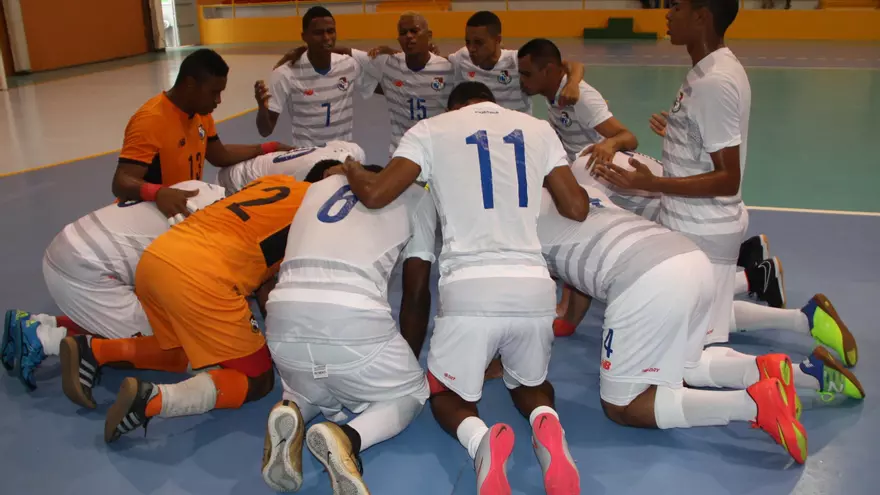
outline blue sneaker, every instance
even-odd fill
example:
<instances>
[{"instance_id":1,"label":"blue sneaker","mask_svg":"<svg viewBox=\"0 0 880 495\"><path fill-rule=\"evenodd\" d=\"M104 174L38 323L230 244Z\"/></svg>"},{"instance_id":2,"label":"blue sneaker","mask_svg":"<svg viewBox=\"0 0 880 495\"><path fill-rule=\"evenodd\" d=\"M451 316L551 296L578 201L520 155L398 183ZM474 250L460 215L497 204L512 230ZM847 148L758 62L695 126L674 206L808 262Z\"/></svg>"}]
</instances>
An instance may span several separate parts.
<instances>
[{"instance_id":1,"label":"blue sneaker","mask_svg":"<svg viewBox=\"0 0 880 495\"><path fill-rule=\"evenodd\" d=\"M2 338L0 342L0 359L4 368L12 375L17 365L17 337L19 330L19 323L30 318L30 313L20 310L14 309L6 311L4 328Z\"/></svg>"},{"instance_id":2,"label":"blue sneaker","mask_svg":"<svg viewBox=\"0 0 880 495\"><path fill-rule=\"evenodd\" d=\"M44 353L42 344L37 335L37 329L40 325L39 321L28 320L20 321L20 336L17 345L17 354L19 361L17 369L17 374L21 382L31 391L37 388L34 373L36 369L45 358L46 354Z\"/></svg>"}]
</instances>

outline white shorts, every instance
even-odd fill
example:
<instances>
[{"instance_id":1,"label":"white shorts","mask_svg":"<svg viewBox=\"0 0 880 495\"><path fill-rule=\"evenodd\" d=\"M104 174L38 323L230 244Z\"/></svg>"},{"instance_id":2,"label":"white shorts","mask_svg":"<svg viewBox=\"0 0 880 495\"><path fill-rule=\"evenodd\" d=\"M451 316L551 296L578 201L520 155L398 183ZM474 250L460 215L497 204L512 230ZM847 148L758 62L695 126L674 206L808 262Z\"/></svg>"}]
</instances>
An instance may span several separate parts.
<instances>
[{"instance_id":1,"label":"white shorts","mask_svg":"<svg viewBox=\"0 0 880 495\"><path fill-rule=\"evenodd\" d=\"M699 362L704 338L707 330L714 292L711 263L702 251L692 251L666 260L650 270L607 305L603 327L603 337L601 349L600 394L602 401L624 407L653 384L676 388L681 387L685 367Z\"/></svg>"},{"instance_id":2,"label":"white shorts","mask_svg":"<svg viewBox=\"0 0 880 495\"><path fill-rule=\"evenodd\" d=\"M269 348L282 380L284 391L284 398L292 400L301 406L305 403L317 406L328 420L342 423L347 417L343 407L354 413L360 413L373 403L388 401L407 396L415 397L424 403L429 397L428 383L424 372L407 343L399 333L386 342L354 346L279 342L269 342Z\"/></svg>"},{"instance_id":3,"label":"white shorts","mask_svg":"<svg viewBox=\"0 0 880 495\"><path fill-rule=\"evenodd\" d=\"M714 297L708 330L703 345L728 342L731 324L731 318L735 293L735 280L737 269L736 264L712 264L715 281Z\"/></svg>"},{"instance_id":4,"label":"white shorts","mask_svg":"<svg viewBox=\"0 0 880 495\"><path fill-rule=\"evenodd\" d=\"M61 311L79 325L91 333L108 338L129 338L139 333L143 335L152 335L152 329L132 286L126 284L103 274L104 268L95 266L91 268L82 263L75 263L73 259L53 261L65 264L58 268L43 257L43 274L49 293Z\"/></svg>"},{"instance_id":5,"label":"white shorts","mask_svg":"<svg viewBox=\"0 0 880 495\"><path fill-rule=\"evenodd\" d=\"M510 389L523 385L536 387L546 380L554 337L552 327L554 316L517 317L462 316L435 317L435 327L430 343L428 358L428 369L438 381L467 401L476 402L481 398L485 373L490 361L500 354L504 370L504 383Z\"/></svg>"}]
</instances>

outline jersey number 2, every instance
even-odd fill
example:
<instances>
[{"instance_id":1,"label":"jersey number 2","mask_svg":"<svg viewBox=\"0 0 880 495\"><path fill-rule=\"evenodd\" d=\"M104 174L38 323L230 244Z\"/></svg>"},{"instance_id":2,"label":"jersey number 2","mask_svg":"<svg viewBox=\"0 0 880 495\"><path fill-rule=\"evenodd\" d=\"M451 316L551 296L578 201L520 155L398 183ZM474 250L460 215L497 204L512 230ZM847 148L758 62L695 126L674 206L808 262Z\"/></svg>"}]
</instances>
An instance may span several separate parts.
<instances>
[{"instance_id":1,"label":"jersey number 2","mask_svg":"<svg viewBox=\"0 0 880 495\"><path fill-rule=\"evenodd\" d=\"M346 184L339 189L322 205L317 214L318 220L324 223L335 223L342 220L347 216L357 203L358 199L351 190L350 186ZM332 214L330 212L339 201L344 202L338 211Z\"/></svg>"},{"instance_id":2,"label":"jersey number 2","mask_svg":"<svg viewBox=\"0 0 880 495\"><path fill-rule=\"evenodd\" d=\"M480 130L466 138L466 144L472 144L477 146L484 209L494 209L494 195L492 179L492 168L487 131ZM528 196L525 157L525 148L522 130L516 129L502 139L505 144L513 144L518 188L519 207L528 207Z\"/></svg>"},{"instance_id":3,"label":"jersey number 2","mask_svg":"<svg viewBox=\"0 0 880 495\"><path fill-rule=\"evenodd\" d=\"M276 186L261 189L266 192L277 192L273 196L253 199L241 202L233 202L225 207L236 214L241 220L246 222L250 219L250 215L242 207L248 207L265 205L277 202L289 196L290 192L289 188L285 186Z\"/></svg>"}]
</instances>

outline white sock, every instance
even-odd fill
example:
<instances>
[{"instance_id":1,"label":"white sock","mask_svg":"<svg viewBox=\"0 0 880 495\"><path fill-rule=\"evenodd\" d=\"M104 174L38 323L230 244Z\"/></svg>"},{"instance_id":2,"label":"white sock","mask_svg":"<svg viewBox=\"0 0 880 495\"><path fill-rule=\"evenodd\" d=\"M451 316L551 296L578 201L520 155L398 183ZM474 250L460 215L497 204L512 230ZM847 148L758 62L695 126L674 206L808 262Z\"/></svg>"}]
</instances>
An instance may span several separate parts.
<instances>
[{"instance_id":1,"label":"white sock","mask_svg":"<svg viewBox=\"0 0 880 495\"><path fill-rule=\"evenodd\" d=\"M745 271L741 270L736 273L735 278L735 290L734 295L744 294L749 291L749 286Z\"/></svg>"},{"instance_id":2,"label":"white sock","mask_svg":"<svg viewBox=\"0 0 880 495\"><path fill-rule=\"evenodd\" d=\"M486 424L478 417L473 416L465 419L458 427L456 433L458 439L462 446L466 448L471 458L474 459L481 441L483 437L489 430Z\"/></svg>"},{"instance_id":3,"label":"white sock","mask_svg":"<svg viewBox=\"0 0 880 495\"><path fill-rule=\"evenodd\" d=\"M685 367L684 374L684 380L690 387L707 387L744 389L759 381L760 375L754 356L747 355L726 347L710 347L703 350L698 367Z\"/></svg>"},{"instance_id":4,"label":"white sock","mask_svg":"<svg viewBox=\"0 0 880 495\"><path fill-rule=\"evenodd\" d=\"M810 334L809 322L806 315L798 309L788 309L774 308L743 301L734 301L733 305L736 330L741 332L753 330L776 329L793 331L801 333Z\"/></svg>"},{"instance_id":5,"label":"white sock","mask_svg":"<svg viewBox=\"0 0 880 495\"><path fill-rule=\"evenodd\" d=\"M542 414L547 413L551 414L558 419L559 419L558 413L552 408L548 406L539 406L533 410L530 414L529 419L529 424L533 425L537 417Z\"/></svg>"},{"instance_id":6,"label":"white sock","mask_svg":"<svg viewBox=\"0 0 880 495\"><path fill-rule=\"evenodd\" d=\"M156 385L162 394L162 405L159 417L175 417L201 414L212 410L216 403L218 392L211 376L207 373L200 373L195 376L177 384L163 385Z\"/></svg>"},{"instance_id":7,"label":"white sock","mask_svg":"<svg viewBox=\"0 0 880 495\"><path fill-rule=\"evenodd\" d=\"M811 375L802 371L798 364L794 364L793 369L795 388L800 389L820 390L820 384L818 379Z\"/></svg>"},{"instance_id":8,"label":"white sock","mask_svg":"<svg viewBox=\"0 0 880 495\"><path fill-rule=\"evenodd\" d=\"M754 420L757 414L757 407L746 391L708 391L685 388L672 389L658 386L655 397L655 420L659 429L726 425L731 421L747 421Z\"/></svg>"},{"instance_id":9,"label":"white sock","mask_svg":"<svg viewBox=\"0 0 880 495\"><path fill-rule=\"evenodd\" d=\"M45 314L31 314L29 320L34 321L38 321L42 325L46 325L50 327L57 327L57 321L56 317Z\"/></svg>"},{"instance_id":10,"label":"white sock","mask_svg":"<svg viewBox=\"0 0 880 495\"><path fill-rule=\"evenodd\" d=\"M64 327L58 327L40 323L36 331L37 336L42 345L44 353L48 356L55 356L60 354L60 343L67 335L67 329Z\"/></svg>"},{"instance_id":11,"label":"white sock","mask_svg":"<svg viewBox=\"0 0 880 495\"><path fill-rule=\"evenodd\" d=\"M415 419L424 406L424 402L410 395L388 401L374 403L367 407L359 416L347 424L357 431L361 440L361 452L374 445L387 440L399 434Z\"/></svg>"}]
</instances>

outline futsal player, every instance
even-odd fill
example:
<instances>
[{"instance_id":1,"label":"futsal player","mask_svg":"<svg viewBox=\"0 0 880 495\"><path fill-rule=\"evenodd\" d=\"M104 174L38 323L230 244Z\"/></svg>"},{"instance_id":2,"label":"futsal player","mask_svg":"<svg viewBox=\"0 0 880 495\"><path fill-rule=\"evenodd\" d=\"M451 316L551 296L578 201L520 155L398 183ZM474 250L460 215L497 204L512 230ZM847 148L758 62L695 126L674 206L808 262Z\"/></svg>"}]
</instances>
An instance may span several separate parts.
<instances>
[{"instance_id":1,"label":"futsal player","mask_svg":"<svg viewBox=\"0 0 880 495\"><path fill-rule=\"evenodd\" d=\"M370 96L375 85L371 77L354 58L333 53L337 37L335 20L329 10L320 6L312 6L304 15L302 21L303 30L302 37L307 46L306 56L301 58L294 64L283 64L274 69L268 85L262 79L255 84L255 95L258 105L256 123L259 133L266 138L274 131L279 115L287 109L292 122L292 144L298 147L320 146L330 141L351 141L353 126L353 98L355 91L359 91L365 98Z\"/></svg>"},{"instance_id":2,"label":"futsal player","mask_svg":"<svg viewBox=\"0 0 880 495\"><path fill-rule=\"evenodd\" d=\"M317 460L327 468L334 494L365 495L369 492L362 478L359 453L404 431L422 409L429 395L428 382L413 349L420 349L427 329L431 303L429 280L435 245L436 213L431 196L423 188L413 185L389 205L379 210L370 210L358 201L343 175L333 175L314 184L308 191L291 226L288 242L277 285L269 295L266 339L284 386L283 400L272 409L268 420L262 478L277 491L296 491L302 483L302 445L305 424L321 413L325 420L311 426L305 434L306 444ZM399 331L388 301L389 278L398 262L402 263L402 295ZM346 424L345 408L359 415Z\"/></svg>"},{"instance_id":3,"label":"futsal player","mask_svg":"<svg viewBox=\"0 0 880 495\"><path fill-rule=\"evenodd\" d=\"M283 256L290 224L310 184L285 176L277 175L262 178L246 188L199 211L152 242L142 254L135 276L135 291L153 331L153 336L122 339L99 339L88 336L66 337L61 344L62 383L65 393L75 404L95 409L92 389L104 366L183 372L190 368L203 371L178 384L155 384L132 377L124 379L115 402L107 412L104 431L104 442L112 442L157 416L172 417L204 413L213 409L239 408L245 402L257 400L270 392L275 381L270 353L246 299L275 274Z\"/></svg>"},{"instance_id":4,"label":"futsal player","mask_svg":"<svg viewBox=\"0 0 880 495\"><path fill-rule=\"evenodd\" d=\"M353 142L331 141L324 145L304 148L299 148L283 152L275 152L246 161L233 166L221 169L218 175L218 183L226 189L229 194L239 191L249 183L261 177L278 174L291 176L300 181L304 180L315 165L326 160L332 161L336 164L341 164L348 157L361 161L365 161L365 152L360 146Z\"/></svg>"},{"instance_id":5,"label":"futsal player","mask_svg":"<svg viewBox=\"0 0 880 495\"><path fill-rule=\"evenodd\" d=\"M124 140L112 186L113 194L121 201L143 200L155 202L159 210L169 218L189 215L186 200L197 192L166 187L187 180L202 180L205 159L218 167L227 167L269 152L291 148L276 142L259 145L227 145L221 142L216 129L212 113L221 102L221 94L226 88L229 67L220 55L210 49L199 49L186 57L181 64L174 86L149 100L136 111L126 126Z\"/></svg>"},{"instance_id":6,"label":"futsal player","mask_svg":"<svg viewBox=\"0 0 880 495\"><path fill-rule=\"evenodd\" d=\"M552 329L556 289L540 252L536 223L542 185L546 183L564 216L583 221L589 208L587 195L574 179L561 143L548 123L498 105L488 87L482 83L468 82L457 85L449 96L448 113L419 122L406 133L387 167L377 174L368 173L358 164L350 161L343 165L353 192L365 206L376 209L387 206L417 180L428 184L439 214L443 236L440 269L440 314L436 319L428 357L432 413L442 428L461 442L475 462L478 493L510 493L505 467L515 440L513 427L499 422L490 428L478 417L476 403L481 398L485 369L499 351L504 366L504 381L518 410L529 419L535 451L543 470L545 488L552 494L580 494L579 474L568 450L555 406L553 386L546 380L553 338Z\"/></svg>"},{"instance_id":7,"label":"futsal player","mask_svg":"<svg viewBox=\"0 0 880 495\"><path fill-rule=\"evenodd\" d=\"M43 274L50 295L65 316L57 317L18 310L7 310L0 353L4 367L18 377L29 390L36 389L35 370L47 356L59 356L62 339L68 336L81 334L85 328L89 334L109 338L128 338L138 334L151 335L152 331L134 291L134 275L143 250L155 239L168 230L170 221L158 209L155 203L146 201L126 201L108 205L67 225L50 243L43 257ZM194 212L224 197L226 192L221 187L194 180L175 184L174 189L199 191L197 195L187 199L187 210Z\"/></svg>"}]
</instances>

